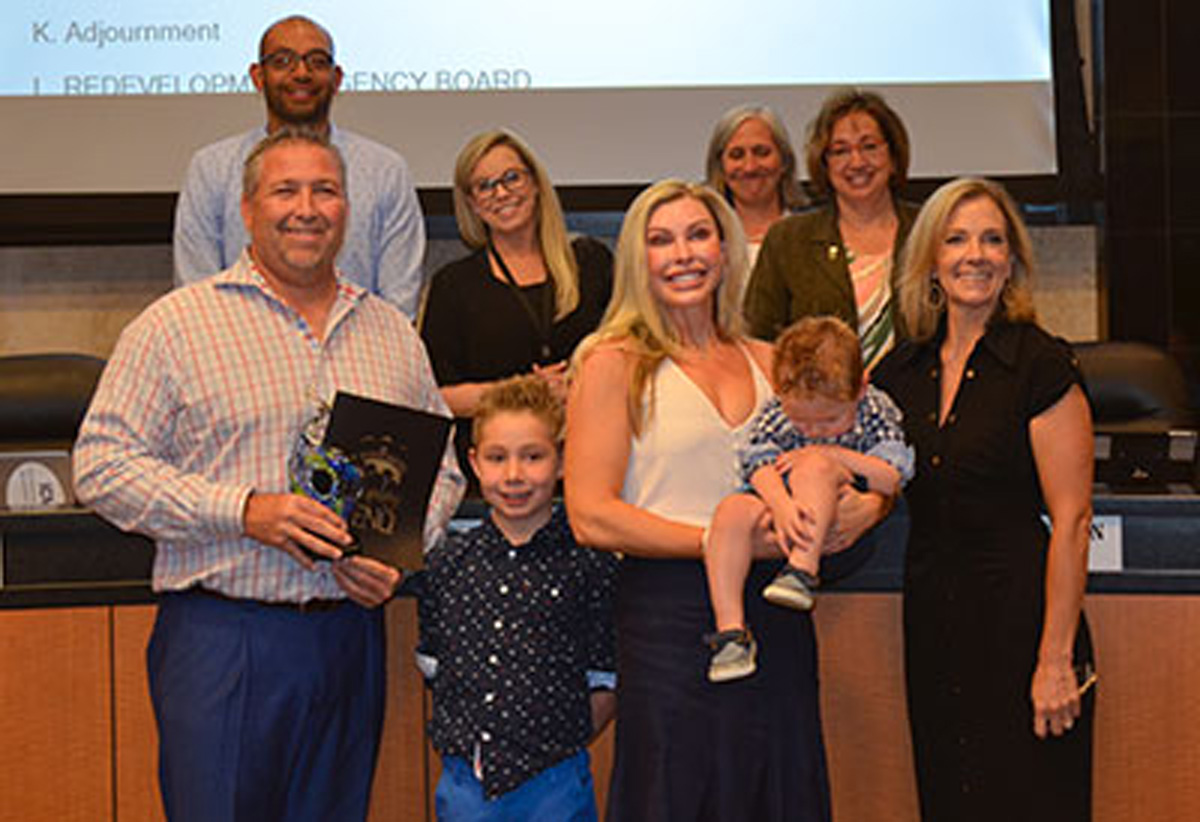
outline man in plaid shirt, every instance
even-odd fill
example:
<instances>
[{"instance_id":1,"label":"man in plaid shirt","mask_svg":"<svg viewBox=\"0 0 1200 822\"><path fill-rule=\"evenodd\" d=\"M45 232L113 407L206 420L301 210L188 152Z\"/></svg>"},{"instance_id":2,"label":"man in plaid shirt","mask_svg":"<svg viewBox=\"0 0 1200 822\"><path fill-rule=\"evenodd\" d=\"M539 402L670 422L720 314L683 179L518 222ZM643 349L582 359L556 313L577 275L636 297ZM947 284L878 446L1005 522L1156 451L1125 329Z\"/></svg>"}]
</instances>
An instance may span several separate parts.
<instances>
[{"instance_id":1,"label":"man in plaid shirt","mask_svg":"<svg viewBox=\"0 0 1200 822\"><path fill-rule=\"evenodd\" d=\"M160 782L167 815L173 820L255 819L364 820L383 715L384 677L382 605L399 583L399 571L371 559L341 554L352 541L345 522L322 504L288 491L288 458L297 441L338 390L447 415L419 338L399 310L339 277L333 264L344 234L347 209L342 158L325 137L310 131L283 128L263 141L246 160L241 208L250 244L232 268L159 299L125 329L101 380L75 447L77 496L115 524L156 539L153 585L161 600L148 652L150 684L160 739ZM425 545L436 539L461 498L463 479L448 449L430 500Z\"/></svg>"}]
</instances>

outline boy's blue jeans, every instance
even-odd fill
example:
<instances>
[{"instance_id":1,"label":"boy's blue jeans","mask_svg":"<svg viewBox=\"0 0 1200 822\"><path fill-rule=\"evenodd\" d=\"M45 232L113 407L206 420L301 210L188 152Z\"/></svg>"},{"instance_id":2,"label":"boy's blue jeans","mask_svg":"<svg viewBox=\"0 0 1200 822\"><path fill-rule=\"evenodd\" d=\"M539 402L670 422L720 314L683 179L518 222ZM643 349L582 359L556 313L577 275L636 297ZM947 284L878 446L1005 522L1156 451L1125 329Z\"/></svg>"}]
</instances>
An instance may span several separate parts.
<instances>
[{"instance_id":1,"label":"boy's blue jeans","mask_svg":"<svg viewBox=\"0 0 1200 822\"><path fill-rule=\"evenodd\" d=\"M484 796L482 783L476 778L468 761L458 757L443 757L442 772L435 794L436 815L439 822L597 822L597 811L588 754L585 750L536 775L515 789L490 801Z\"/></svg>"}]
</instances>

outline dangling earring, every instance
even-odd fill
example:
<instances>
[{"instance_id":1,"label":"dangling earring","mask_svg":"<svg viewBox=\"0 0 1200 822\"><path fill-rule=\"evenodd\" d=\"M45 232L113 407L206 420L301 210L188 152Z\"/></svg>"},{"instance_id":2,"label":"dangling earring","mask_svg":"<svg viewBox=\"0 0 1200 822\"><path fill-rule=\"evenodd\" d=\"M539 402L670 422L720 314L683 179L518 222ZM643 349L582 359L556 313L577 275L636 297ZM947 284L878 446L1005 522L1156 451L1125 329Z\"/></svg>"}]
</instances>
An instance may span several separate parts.
<instances>
[{"instance_id":1,"label":"dangling earring","mask_svg":"<svg viewBox=\"0 0 1200 822\"><path fill-rule=\"evenodd\" d=\"M946 300L945 293L940 284L937 278L934 274L930 274L930 285L928 299L930 305L935 311L939 311L944 307Z\"/></svg>"},{"instance_id":2,"label":"dangling earring","mask_svg":"<svg viewBox=\"0 0 1200 822\"><path fill-rule=\"evenodd\" d=\"M998 303L995 313L999 316L1003 317L1007 317L1011 315L1014 309L1015 289L1011 273L1002 286Z\"/></svg>"}]
</instances>

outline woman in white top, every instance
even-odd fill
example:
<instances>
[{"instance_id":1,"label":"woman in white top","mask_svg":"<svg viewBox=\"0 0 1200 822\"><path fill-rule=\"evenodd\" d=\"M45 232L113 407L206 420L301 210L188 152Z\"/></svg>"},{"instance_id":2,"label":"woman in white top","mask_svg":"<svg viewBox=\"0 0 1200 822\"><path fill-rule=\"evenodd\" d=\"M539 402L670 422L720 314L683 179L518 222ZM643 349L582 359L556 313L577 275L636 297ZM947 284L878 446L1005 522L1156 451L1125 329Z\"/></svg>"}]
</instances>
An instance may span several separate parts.
<instances>
[{"instance_id":1,"label":"woman in white top","mask_svg":"<svg viewBox=\"0 0 1200 822\"><path fill-rule=\"evenodd\" d=\"M757 627L764 663L753 677L719 686L707 682L708 651L700 637L713 628L701 555L704 531L719 500L738 489L733 441L769 395L769 347L742 336L739 306L748 263L739 220L718 193L704 186L664 180L642 193L628 210L618 244L613 298L599 330L581 344L569 396L565 486L568 515L580 543L623 554L617 609L619 713L608 819L673 822L697 820L828 820L829 802L817 696L816 650L810 618L765 604L757 594L781 556L762 534L755 549L759 558L750 580L749 621ZM881 516L882 501L863 496L847 502L839 512L838 540L849 543Z\"/></svg>"}]
</instances>

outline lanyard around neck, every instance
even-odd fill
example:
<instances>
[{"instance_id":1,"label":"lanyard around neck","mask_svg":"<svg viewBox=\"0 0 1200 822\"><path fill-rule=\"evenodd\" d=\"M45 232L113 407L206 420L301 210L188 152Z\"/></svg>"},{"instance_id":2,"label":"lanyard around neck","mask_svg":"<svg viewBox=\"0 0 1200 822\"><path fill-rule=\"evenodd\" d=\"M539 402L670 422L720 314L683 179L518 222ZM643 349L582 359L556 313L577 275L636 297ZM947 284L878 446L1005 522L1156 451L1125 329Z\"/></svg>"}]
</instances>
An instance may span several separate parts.
<instances>
[{"instance_id":1,"label":"lanyard around neck","mask_svg":"<svg viewBox=\"0 0 1200 822\"><path fill-rule=\"evenodd\" d=\"M553 284L548 273L542 292L541 305L536 307L515 279L503 257L489 237L487 248L488 252L495 260L506 282L528 317L535 332L539 346L540 365L552 363L551 339L554 305Z\"/></svg>"}]
</instances>

